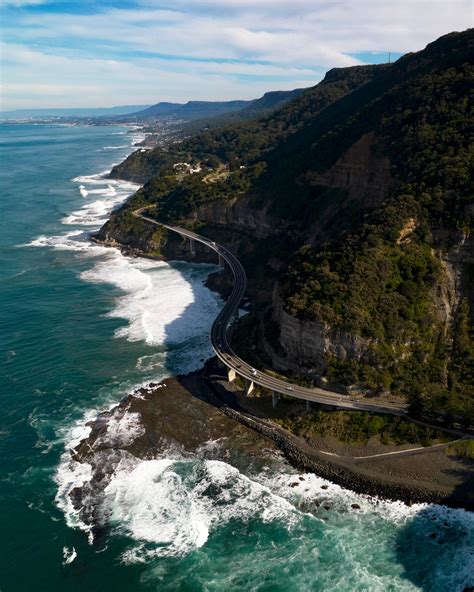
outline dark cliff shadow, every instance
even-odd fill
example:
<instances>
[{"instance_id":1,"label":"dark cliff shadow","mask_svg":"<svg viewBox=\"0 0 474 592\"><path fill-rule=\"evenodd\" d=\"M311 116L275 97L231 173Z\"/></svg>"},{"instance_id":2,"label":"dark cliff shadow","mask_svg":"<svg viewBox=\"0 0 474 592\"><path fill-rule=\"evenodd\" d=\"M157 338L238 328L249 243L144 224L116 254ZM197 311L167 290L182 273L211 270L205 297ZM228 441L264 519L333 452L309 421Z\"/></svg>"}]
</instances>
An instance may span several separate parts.
<instances>
[{"instance_id":1,"label":"dark cliff shadow","mask_svg":"<svg viewBox=\"0 0 474 592\"><path fill-rule=\"evenodd\" d=\"M208 300L211 309L215 314L209 313L202 301L203 298L209 299L208 290L205 286L208 276L203 277L203 270L208 271L208 275L218 271L218 266L208 263L199 263L195 266L190 267L190 262L175 261L166 262L175 270L183 274L186 280L190 282L193 296L193 301L186 306L179 316L173 319L165 325L165 334L164 345L168 353L165 363L166 370L172 376L185 372L191 367L195 370L202 368L209 354L213 355L210 335L211 327L221 308L215 306ZM210 298L218 300L219 296L215 291ZM203 355L203 349L207 351Z\"/></svg>"},{"instance_id":2,"label":"dark cliff shadow","mask_svg":"<svg viewBox=\"0 0 474 592\"><path fill-rule=\"evenodd\" d=\"M464 507L470 510L454 509L438 505L429 505L417 513L398 534L396 541L396 554L398 560L405 570L405 578L425 592L461 592L474 590L474 573L472 564L474 552L474 471L474 461L460 460L460 471L452 471L453 476L461 477L462 481L444 501L451 506Z\"/></svg>"}]
</instances>

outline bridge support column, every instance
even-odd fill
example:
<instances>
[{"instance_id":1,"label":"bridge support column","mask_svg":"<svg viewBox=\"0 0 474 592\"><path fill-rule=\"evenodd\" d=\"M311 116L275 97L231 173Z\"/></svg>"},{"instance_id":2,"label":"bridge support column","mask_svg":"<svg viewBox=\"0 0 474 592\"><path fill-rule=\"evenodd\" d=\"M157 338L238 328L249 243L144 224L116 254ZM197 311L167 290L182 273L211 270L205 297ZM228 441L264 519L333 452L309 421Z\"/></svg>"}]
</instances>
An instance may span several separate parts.
<instances>
[{"instance_id":1,"label":"bridge support column","mask_svg":"<svg viewBox=\"0 0 474 592\"><path fill-rule=\"evenodd\" d=\"M195 242L193 239L189 239L190 241L190 251L191 257L195 257L196 253Z\"/></svg>"},{"instance_id":2,"label":"bridge support column","mask_svg":"<svg viewBox=\"0 0 474 592\"><path fill-rule=\"evenodd\" d=\"M249 396L252 392L254 390L255 386L253 381L247 381L246 388L246 395Z\"/></svg>"},{"instance_id":3,"label":"bridge support column","mask_svg":"<svg viewBox=\"0 0 474 592\"><path fill-rule=\"evenodd\" d=\"M225 261L223 257L222 257L220 253L218 255L218 260L220 271L224 271L225 267Z\"/></svg>"},{"instance_id":4,"label":"bridge support column","mask_svg":"<svg viewBox=\"0 0 474 592\"><path fill-rule=\"evenodd\" d=\"M234 369L232 368L228 368L228 382L232 383L231 382L235 381L236 377L236 373Z\"/></svg>"},{"instance_id":5,"label":"bridge support column","mask_svg":"<svg viewBox=\"0 0 474 592\"><path fill-rule=\"evenodd\" d=\"M280 393L279 393L272 391L272 407L275 408L277 404L280 399Z\"/></svg>"},{"instance_id":6,"label":"bridge support column","mask_svg":"<svg viewBox=\"0 0 474 592\"><path fill-rule=\"evenodd\" d=\"M306 410L307 412L311 412L312 408L312 405L311 401L307 400L306 403Z\"/></svg>"}]
</instances>

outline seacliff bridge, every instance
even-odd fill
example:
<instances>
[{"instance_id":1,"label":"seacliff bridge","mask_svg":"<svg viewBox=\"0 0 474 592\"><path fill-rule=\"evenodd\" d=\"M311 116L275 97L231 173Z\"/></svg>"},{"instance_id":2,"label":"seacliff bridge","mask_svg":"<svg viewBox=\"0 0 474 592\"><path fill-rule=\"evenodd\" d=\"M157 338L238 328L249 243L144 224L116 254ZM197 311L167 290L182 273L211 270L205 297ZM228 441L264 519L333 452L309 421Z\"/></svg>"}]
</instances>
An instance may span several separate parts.
<instances>
[{"instance_id":1,"label":"seacliff bridge","mask_svg":"<svg viewBox=\"0 0 474 592\"><path fill-rule=\"evenodd\" d=\"M238 375L245 380L247 394L251 394L256 385L268 389L271 393L274 407L282 394L306 401L308 408L312 402L338 408L391 414L396 415L407 415L407 410L405 406L385 402L358 400L347 395L320 388L307 388L291 383L261 372L240 358L233 350L228 339L228 330L233 321L238 318L239 306L246 292L247 282L245 271L237 258L226 248L209 239L182 228L165 224L143 214L146 207L133 211L134 216L176 233L189 240L191 254L195 256L195 243L200 242L217 253L220 267L224 268L224 261L229 266L234 278L234 282L232 292L225 305L213 323L211 331L211 342L217 357L227 368L229 382L234 381Z\"/></svg>"}]
</instances>

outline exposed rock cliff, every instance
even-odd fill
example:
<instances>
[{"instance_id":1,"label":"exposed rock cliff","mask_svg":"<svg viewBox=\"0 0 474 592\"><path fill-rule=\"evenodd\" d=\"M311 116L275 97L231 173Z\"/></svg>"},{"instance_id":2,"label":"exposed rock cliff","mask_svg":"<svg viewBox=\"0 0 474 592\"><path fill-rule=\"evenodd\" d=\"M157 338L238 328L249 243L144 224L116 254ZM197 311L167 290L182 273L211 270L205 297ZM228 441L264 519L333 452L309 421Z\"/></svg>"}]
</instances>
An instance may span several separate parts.
<instances>
[{"instance_id":1,"label":"exposed rock cliff","mask_svg":"<svg viewBox=\"0 0 474 592\"><path fill-rule=\"evenodd\" d=\"M322 185L333 188L337 187L346 191L348 199L356 200L361 207L368 208L379 206L387 196L394 183L390 173L390 161L381 147L381 142L374 133L366 133L352 145L337 161L333 166L323 173L308 171L305 178L310 185Z\"/></svg>"},{"instance_id":2,"label":"exposed rock cliff","mask_svg":"<svg viewBox=\"0 0 474 592\"><path fill-rule=\"evenodd\" d=\"M279 343L291 363L297 361L298 365L322 375L326 374L328 356L334 357L339 360L359 359L370 351L371 340L364 339L359 336L349 334L342 331L335 331L327 324L318 322L304 321L291 316L285 311L278 286L275 286L273 297L273 318L278 323L280 331L279 338Z\"/></svg>"},{"instance_id":3,"label":"exposed rock cliff","mask_svg":"<svg viewBox=\"0 0 474 592\"><path fill-rule=\"evenodd\" d=\"M268 212L268 207L257 209L251 206L249 197L244 196L235 196L235 197L198 204L191 214L190 219L193 223L199 222L208 224L239 227L252 232L256 238L263 238L275 233L276 230L285 226L284 222L273 217Z\"/></svg>"}]
</instances>

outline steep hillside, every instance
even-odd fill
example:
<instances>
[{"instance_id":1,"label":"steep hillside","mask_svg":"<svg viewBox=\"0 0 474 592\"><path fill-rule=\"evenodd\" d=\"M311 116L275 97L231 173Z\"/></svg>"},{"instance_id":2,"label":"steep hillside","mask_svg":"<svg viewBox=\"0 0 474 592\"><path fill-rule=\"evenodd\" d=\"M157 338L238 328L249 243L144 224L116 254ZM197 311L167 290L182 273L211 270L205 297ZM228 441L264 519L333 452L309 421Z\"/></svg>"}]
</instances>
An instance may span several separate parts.
<instances>
[{"instance_id":1,"label":"steep hillside","mask_svg":"<svg viewBox=\"0 0 474 592\"><path fill-rule=\"evenodd\" d=\"M132 218L130 210L142 204L154 204L156 217L199 227L201 232L224 242L237 251L249 273L251 294L261 302L254 325L263 322L264 332L256 337L274 366L368 390L375 396L387 390L409 398L413 413L427 417L441 414L450 421L474 422L474 352L472 333L474 247L471 239L473 206L472 147L473 30L444 36L420 52L404 56L394 64L331 70L320 84L306 91L279 110L258 120L209 131L170 147L132 155L111 174L147 183L103 228L99 237L158 252L167 252L166 240Z\"/></svg>"}]
</instances>

